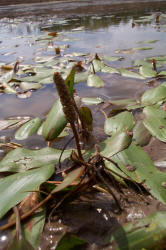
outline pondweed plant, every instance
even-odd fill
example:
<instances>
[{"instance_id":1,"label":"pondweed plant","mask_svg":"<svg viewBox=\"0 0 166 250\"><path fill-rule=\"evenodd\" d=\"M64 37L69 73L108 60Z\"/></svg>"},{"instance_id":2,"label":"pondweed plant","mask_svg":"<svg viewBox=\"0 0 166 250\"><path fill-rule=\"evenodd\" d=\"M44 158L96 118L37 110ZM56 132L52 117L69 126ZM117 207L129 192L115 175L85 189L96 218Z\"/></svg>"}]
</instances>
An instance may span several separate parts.
<instances>
[{"instance_id":1,"label":"pondweed plant","mask_svg":"<svg viewBox=\"0 0 166 250\"><path fill-rule=\"evenodd\" d=\"M166 84L164 82L155 88L145 91L140 100L118 100L112 101L108 104L117 106L118 113L110 117L105 113L105 119L104 131L109 137L102 142L97 144L92 149L83 151L80 146L81 138L89 134L88 128L89 116L86 116L82 107L77 106L74 97L74 84L75 68L73 68L65 81L59 72L55 72L53 77L59 97L48 114L46 119L43 123L39 118L32 119L21 126L16 133L18 138L27 134L29 135L37 131L39 126L41 126L41 132L45 139L49 144L61 134L68 124L72 130L76 145L76 150L67 149L59 150L49 147L38 150L29 150L21 147L11 151L0 162L0 171L14 173L0 180L0 197L1 201L0 208L0 215L1 219L11 208L14 208L14 214L6 225L2 226L0 230L6 229L16 224L17 232L12 244L17 244L23 248L30 243L37 249L38 240L45 222L45 212L44 205L50 201L52 210L49 218L61 206L63 202L72 199L88 188L93 188L97 183L97 189L109 193L114 200L115 206L114 213L121 213L124 209L122 200L126 198L126 194L123 191L123 187L131 183L140 191L141 185L156 198L164 204L166 204L166 174L159 171L154 165L152 161L142 147L150 142L151 135L162 141L166 142L166 125L165 121L166 115L165 107L166 95ZM58 163L66 159L70 159L70 167L65 170L59 169L63 176L62 181L50 181L56 185L49 190L41 185L48 186L47 180L55 173L55 163L58 170ZM29 243L25 240L22 233L21 228L22 221L31 216L32 230L27 232L28 224L24 230ZM149 221L151 217L142 220L142 241L145 241L145 236L150 237L143 226L150 227ZM138 121L130 111L135 109L143 110L144 120ZM161 229L159 224L157 224L157 234L162 232L162 237L165 237L165 223ZM158 216L165 217L164 213L153 216L155 223L159 223ZM101 60L95 58L97 64L101 66ZM47 191L47 195L42 200L41 195ZM57 198L56 194L62 191L63 195ZM35 230L35 237L32 239L33 230ZM137 235L137 228L132 229ZM158 240L155 240L153 245L157 244ZM89 108L87 114L91 114ZM138 246L135 241L134 246ZM78 240L74 238L74 242ZM111 242L115 239L110 239Z\"/></svg>"}]
</instances>

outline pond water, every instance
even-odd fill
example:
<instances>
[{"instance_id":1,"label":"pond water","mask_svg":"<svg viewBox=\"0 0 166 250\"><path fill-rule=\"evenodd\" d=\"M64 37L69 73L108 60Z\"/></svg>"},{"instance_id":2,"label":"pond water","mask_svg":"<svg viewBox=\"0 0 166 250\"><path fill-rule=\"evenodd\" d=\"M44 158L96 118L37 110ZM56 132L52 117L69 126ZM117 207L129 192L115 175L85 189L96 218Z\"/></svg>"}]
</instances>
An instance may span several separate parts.
<instances>
[{"instance_id":1,"label":"pond water","mask_svg":"<svg viewBox=\"0 0 166 250\"><path fill-rule=\"evenodd\" d=\"M24 5L0 6L0 65L6 64L9 65L17 61L22 65L38 65L37 57L43 57L50 56L57 57L55 51L55 47L61 47L61 58L68 58L68 62L73 60L78 61L88 60L89 55L94 55L96 52L99 56L121 57L121 60L108 60L107 65L117 69L122 68L132 69L135 61L150 57L165 55L166 47L166 1L128 1L125 3L118 1L105 1L93 3L87 2L79 4L76 0L70 3L60 2L57 3ZM39 117L44 119L49 110L55 101L57 96L56 91L52 82L47 82L50 84L42 84L42 88L35 91L28 91L30 97L17 94L0 93L0 121L12 117ZM138 98L149 86L147 78L143 80L126 77L120 74L109 74L101 72L97 74L104 80L105 86L101 88L88 87L84 81L76 85L77 94L82 97L99 97L106 101L124 98ZM103 126L104 122L103 115L98 111L96 107L92 107L94 119L94 132L101 141L104 137ZM36 135L20 143L24 146L30 148L40 148L45 146L45 143L41 136ZM90 232L91 225L84 223L85 230L87 225L89 235L84 235L91 243L95 242L95 236L96 232ZM10 129L6 131L0 131L0 135L8 135L13 142L19 143L14 137L15 129ZM57 32L58 35L52 41L44 38L51 32ZM51 241L48 231L42 239L48 238L46 242ZM59 147L63 146L64 140L54 145ZM66 223L70 223L69 215L65 214ZM100 239L97 243L101 243L103 230L98 235ZM112 220L105 224L105 228L109 228ZM156 204L148 211L155 211L157 205ZM81 212L74 211L78 213L77 219L83 212L80 207ZM144 206L143 210L145 214L149 214ZM161 65L161 70L164 70L165 65ZM83 223L79 221L72 227L77 227L77 223ZM102 218L98 226L103 223ZM91 224L96 220L93 217ZM88 204L88 216L90 209ZM138 211L132 212L138 215ZM158 84L157 80L154 84ZM42 249L46 249L44 245Z\"/></svg>"}]
</instances>

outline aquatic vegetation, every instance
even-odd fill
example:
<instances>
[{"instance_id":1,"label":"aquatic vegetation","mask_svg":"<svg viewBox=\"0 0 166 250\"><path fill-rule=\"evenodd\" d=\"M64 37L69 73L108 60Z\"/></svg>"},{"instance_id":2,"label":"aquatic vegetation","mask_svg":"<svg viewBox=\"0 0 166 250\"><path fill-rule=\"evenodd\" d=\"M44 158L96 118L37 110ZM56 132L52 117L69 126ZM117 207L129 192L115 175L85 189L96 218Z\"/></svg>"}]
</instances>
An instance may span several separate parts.
<instances>
[{"instance_id":1,"label":"aquatic vegetation","mask_svg":"<svg viewBox=\"0 0 166 250\"><path fill-rule=\"evenodd\" d=\"M37 248L46 219L50 220L57 211L62 208L62 204L67 204L81 196L83 192L95 190L108 194L115 207L113 213L121 213L125 208L125 201L127 197L124 191L126 187L131 189L139 195L147 193L162 203L166 206L166 174L155 167L165 166L165 160L154 162L145 150L144 146L148 145L151 139L156 137L159 141L166 142L165 123L166 113L166 85L164 81L166 77L165 70L166 55L154 56L135 60L130 67L123 67L127 55L137 53L143 56L144 51L154 50L146 44L157 44L159 40L152 40L138 41L139 44L143 44L148 47L141 47L118 49L114 52L124 56L108 55L103 53L67 52L68 46L62 43L72 40L55 31L46 31L41 35L35 38L35 42L48 52L54 51L54 55L36 55L34 64L25 65L20 62L1 65L0 90L3 94L13 94L20 98L22 94L28 98L33 91L37 91L46 85L55 84L58 94L48 114L41 118L37 117L12 117L0 121L0 129L2 133L13 129L15 134L12 140L0 142L0 147L9 149L7 154L0 160L0 171L1 175L0 184L0 218L4 218L12 208L14 212L8 220L7 224L0 227L0 231L16 225L16 235L10 243L10 247L17 245L30 249ZM109 242L117 244L117 249L121 249L121 246L136 248L160 245L165 237L165 222L164 224L165 212L159 212L141 219L137 225L131 224L123 225L123 230L128 241L128 245L118 229L110 237ZM136 79L138 83L148 83L147 89L138 98L112 99L101 95L95 96L89 92L89 97L81 97L80 88L77 89L77 83L87 84L89 90L104 88L113 75L119 79ZM85 246L87 241L66 232L59 241L56 249L67 249L71 247ZM96 112L102 112L103 118L105 138L98 142L93 133L93 117L92 112L94 106ZM24 148L24 141L29 139L36 135L45 140L45 147L32 149ZM145 23L153 24L160 21L165 22L165 15L161 14L160 17L151 15L132 20L138 25ZM83 32L86 28L81 26L71 30L71 32ZM55 148L60 139L64 139L61 149ZM75 138L75 145L68 146ZM153 88L148 86L152 83L156 84ZM152 242L147 241L148 237L153 238ZM135 242L134 237L139 238L139 242ZM65 25L68 21L64 20L61 24ZM93 144L88 146L91 139ZM18 232L21 237L17 238ZM138 237L139 233L143 236Z\"/></svg>"}]
</instances>

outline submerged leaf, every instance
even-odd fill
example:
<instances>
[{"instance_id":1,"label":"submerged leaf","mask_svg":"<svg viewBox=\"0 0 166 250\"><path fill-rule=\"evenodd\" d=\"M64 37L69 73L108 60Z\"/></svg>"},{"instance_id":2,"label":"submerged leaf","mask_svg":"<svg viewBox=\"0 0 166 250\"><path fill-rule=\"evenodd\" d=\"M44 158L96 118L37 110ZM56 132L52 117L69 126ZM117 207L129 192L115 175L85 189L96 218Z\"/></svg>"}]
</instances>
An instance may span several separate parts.
<instances>
[{"instance_id":1,"label":"submerged leaf","mask_svg":"<svg viewBox=\"0 0 166 250\"><path fill-rule=\"evenodd\" d=\"M34 190L41 184L47 180L53 174L54 170L54 166L53 164L51 165L43 166L43 167L27 171L23 173L19 173L11 175L0 180L0 191L1 189L0 198L1 201L0 206L0 218L2 218L4 214L5 215L7 211L24 199L29 193L28 190Z\"/></svg>"},{"instance_id":2,"label":"submerged leaf","mask_svg":"<svg viewBox=\"0 0 166 250\"><path fill-rule=\"evenodd\" d=\"M87 246L86 245L87 243L85 241L74 235L69 234L65 234L62 238L58 243L56 249L57 250L65 250L65 249L67 250L82 249Z\"/></svg>"}]
</instances>

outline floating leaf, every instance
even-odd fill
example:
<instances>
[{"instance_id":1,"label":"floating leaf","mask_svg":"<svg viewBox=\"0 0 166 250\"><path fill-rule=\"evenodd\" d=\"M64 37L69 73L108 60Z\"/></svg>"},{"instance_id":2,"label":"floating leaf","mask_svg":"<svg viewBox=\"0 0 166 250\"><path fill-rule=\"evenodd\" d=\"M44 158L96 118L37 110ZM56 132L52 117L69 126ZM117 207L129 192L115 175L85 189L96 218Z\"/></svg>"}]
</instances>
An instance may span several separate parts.
<instances>
[{"instance_id":1,"label":"floating leaf","mask_svg":"<svg viewBox=\"0 0 166 250\"><path fill-rule=\"evenodd\" d=\"M114 155L123 150L129 146L131 142L131 137L125 132L118 132L112 136L110 136L112 137L105 140L99 144L99 148L100 154L104 156L109 158L110 157ZM92 149L88 151L84 154L85 159L90 156L94 153L95 153L95 149Z\"/></svg>"},{"instance_id":2,"label":"floating leaf","mask_svg":"<svg viewBox=\"0 0 166 250\"><path fill-rule=\"evenodd\" d=\"M94 97L85 97L81 99L82 102L88 105L97 105L105 101L101 98L99 97L96 98Z\"/></svg>"},{"instance_id":3,"label":"floating leaf","mask_svg":"<svg viewBox=\"0 0 166 250\"><path fill-rule=\"evenodd\" d=\"M147 145L150 141L151 139L151 135L144 125L142 121L138 121L135 126L133 130L133 139L137 145L143 146Z\"/></svg>"},{"instance_id":4,"label":"floating leaf","mask_svg":"<svg viewBox=\"0 0 166 250\"><path fill-rule=\"evenodd\" d=\"M123 57L117 56L112 56L104 55L100 57L103 57L101 58L107 61L119 61L125 59Z\"/></svg>"},{"instance_id":5,"label":"floating leaf","mask_svg":"<svg viewBox=\"0 0 166 250\"><path fill-rule=\"evenodd\" d=\"M27 171L23 173L19 173L11 175L0 180L0 191L1 189L0 198L1 201L0 206L0 218L2 218L4 214L5 215L7 211L24 199L29 193L28 190L34 190L41 184L47 180L53 174L54 170L54 166L53 164L51 165L47 165L40 168L35 169Z\"/></svg>"},{"instance_id":6,"label":"floating leaf","mask_svg":"<svg viewBox=\"0 0 166 250\"><path fill-rule=\"evenodd\" d=\"M96 87L97 88L104 87L104 82L103 81L98 75L94 74L90 74L88 77L87 81L87 85L90 87Z\"/></svg>"},{"instance_id":7,"label":"floating leaf","mask_svg":"<svg viewBox=\"0 0 166 250\"><path fill-rule=\"evenodd\" d=\"M123 108L128 110L137 109L135 108L140 108L141 106L139 102L135 99L120 99L118 100L109 100L109 103L113 105L117 106L117 107L122 109Z\"/></svg>"},{"instance_id":8,"label":"floating leaf","mask_svg":"<svg viewBox=\"0 0 166 250\"><path fill-rule=\"evenodd\" d=\"M88 77L88 72L82 72L75 74L75 78L74 82L77 83L87 81Z\"/></svg>"},{"instance_id":9,"label":"floating leaf","mask_svg":"<svg viewBox=\"0 0 166 250\"><path fill-rule=\"evenodd\" d=\"M69 234L65 234L58 243L56 247L56 250L62 250L66 249L67 250L82 249L82 247L85 248L87 243L85 241L74 235Z\"/></svg>"},{"instance_id":10,"label":"floating leaf","mask_svg":"<svg viewBox=\"0 0 166 250\"><path fill-rule=\"evenodd\" d=\"M162 110L159 109L153 106L151 107L145 107L143 111L143 113L145 116L144 124L147 129L148 129L150 133L158 139L164 142L166 142L166 111Z\"/></svg>"},{"instance_id":11,"label":"floating leaf","mask_svg":"<svg viewBox=\"0 0 166 250\"><path fill-rule=\"evenodd\" d=\"M45 164L45 165L50 164L54 164L58 163L60 155L61 155L61 150L50 148L52 147L48 147L38 150L33 150L22 148L18 148L9 152L0 162L0 172L7 172L5 171L12 172L22 172L32 168L36 168L41 166ZM70 156L71 152L71 150L65 150L62 155L61 161L62 161Z\"/></svg>"},{"instance_id":12,"label":"floating leaf","mask_svg":"<svg viewBox=\"0 0 166 250\"><path fill-rule=\"evenodd\" d=\"M96 59L95 58L92 62L92 64L91 63L90 67L91 72L95 73L93 71L97 72L101 70L104 66L104 65L103 61ZM93 66L91 65L93 64Z\"/></svg>"},{"instance_id":13,"label":"floating leaf","mask_svg":"<svg viewBox=\"0 0 166 250\"><path fill-rule=\"evenodd\" d=\"M121 75L126 77L140 79L145 79L145 78L137 73L133 72L123 68L120 68L118 69Z\"/></svg>"},{"instance_id":14,"label":"floating leaf","mask_svg":"<svg viewBox=\"0 0 166 250\"><path fill-rule=\"evenodd\" d=\"M37 132L37 131L40 126L42 122L40 118L36 118L34 119L33 119L27 122L18 129L15 134L15 139L18 140L23 140L27 138L36 132Z\"/></svg>"},{"instance_id":15,"label":"floating leaf","mask_svg":"<svg viewBox=\"0 0 166 250\"><path fill-rule=\"evenodd\" d=\"M155 43L159 40L144 40L146 41L140 41L136 43L143 44Z\"/></svg>"},{"instance_id":16,"label":"floating leaf","mask_svg":"<svg viewBox=\"0 0 166 250\"><path fill-rule=\"evenodd\" d=\"M148 78L156 77L157 76L157 72L150 67L148 67L148 66L144 64L144 65L140 67L139 72L143 77Z\"/></svg>"},{"instance_id":17,"label":"floating leaf","mask_svg":"<svg viewBox=\"0 0 166 250\"><path fill-rule=\"evenodd\" d=\"M104 130L106 134L111 135L112 135L117 132L124 131L132 131L133 127L134 127L135 121L134 117L130 112L126 111L125 112L121 112L121 113L113 117L106 119L104 126Z\"/></svg>"},{"instance_id":18,"label":"floating leaf","mask_svg":"<svg viewBox=\"0 0 166 250\"><path fill-rule=\"evenodd\" d=\"M106 73L115 74L113 73L118 73L120 72L116 69L109 66L107 66L105 65L101 70L102 72Z\"/></svg>"},{"instance_id":19,"label":"floating leaf","mask_svg":"<svg viewBox=\"0 0 166 250\"><path fill-rule=\"evenodd\" d=\"M120 168L124 172L129 176L135 181L139 183L143 183L143 184L148 190L151 194L163 203L166 204L166 190L162 185L162 183L166 181L166 173L160 172L154 165L152 161L148 155L141 147L137 146L136 146L133 141L128 148L121 152L115 155L112 159L117 163Z\"/></svg>"},{"instance_id":20,"label":"floating leaf","mask_svg":"<svg viewBox=\"0 0 166 250\"><path fill-rule=\"evenodd\" d=\"M156 103L165 99L166 99L166 88L165 86L161 84L162 85L157 86L156 88L150 89L145 91L141 98L141 103L144 105L152 105Z\"/></svg>"},{"instance_id":21,"label":"floating leaf","mask_svg":"<svg viewBox=\"0 0 166 250\"><path fill-rule=\"evenodd\" d=\"M41 88L43 86L41 84L37 83L23 82L20 83L20 88L25 91L28 90L32 90L30 89L36 90Z\"/></svg>"},{"instance_id":22,"label":"floating leaf","mask_svg":"<svg viewBox=\"0 0 166 250\"><path fill-rule=\"evenodd\" d=\"M166 217L166 213L165 211L161 211L144 218L143 218L135 223L132 222L124 225L125 226L121 227L113 233L110 239L110 243L112 243L116 244L115 248L116 250L137 249L164 249L165 245L166 231L166 222L165 224Z\"/></svg>"}]
</instances>

